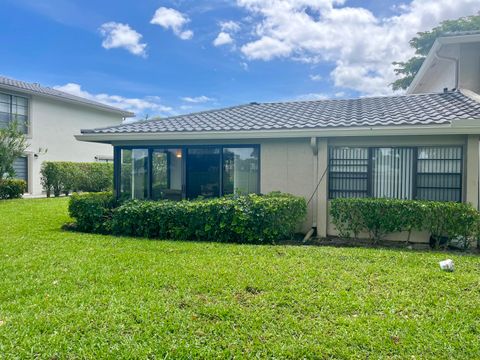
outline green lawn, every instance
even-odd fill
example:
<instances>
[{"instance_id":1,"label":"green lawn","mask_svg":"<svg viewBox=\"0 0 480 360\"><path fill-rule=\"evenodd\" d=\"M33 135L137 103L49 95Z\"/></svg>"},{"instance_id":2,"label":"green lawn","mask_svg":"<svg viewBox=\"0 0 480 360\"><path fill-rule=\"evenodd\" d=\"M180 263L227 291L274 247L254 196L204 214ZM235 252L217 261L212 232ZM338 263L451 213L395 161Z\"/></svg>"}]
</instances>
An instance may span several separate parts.
<instances>
[{"instance_id":1,"label":"green lawn","mask_svg":"<svg viewBox=\"0 0 480 360\"><path fill-rule=\"evenodd\" d=\"M81 234L61 231L60 226L68 220L66 199L0 201L0 358L209 358L242 357L313 358L480 358L480 258L476 256L415 251L291 246L258 246L227 244L159 241ZM454 259L458 271L449 273L439 271L438 262L447 257Z\"/></svg>"}]
</instances>

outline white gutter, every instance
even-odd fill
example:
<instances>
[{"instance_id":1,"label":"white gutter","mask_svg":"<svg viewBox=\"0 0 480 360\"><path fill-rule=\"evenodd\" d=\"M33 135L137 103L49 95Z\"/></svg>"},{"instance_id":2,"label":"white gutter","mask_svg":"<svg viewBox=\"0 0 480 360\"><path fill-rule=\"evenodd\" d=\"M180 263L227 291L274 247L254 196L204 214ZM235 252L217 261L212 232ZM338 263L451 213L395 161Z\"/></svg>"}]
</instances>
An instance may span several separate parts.
<instances>
[{"instance_id":1,"label":"white gutter","mask_svg":"<svg viewBox=\"0 0 480 360\"><path fill-rule=\"evenodd\" d=\"M74 135L76 139L81 141L106 143L130 141L148 141L152 142L192 140L222 140L245 139L251 140L258 139L296 138L329 137L388 136L413 135L451 135L480 134L480 119L455 120L452 124L434 125L426 125L359 127L341 128L297 129L273 130L251 131L235 131L229 132L223 131L193 132L174 132L152 133L112 133L108 134L92 133L86 133L79 135Z\"/></svg>"}]
</instances>

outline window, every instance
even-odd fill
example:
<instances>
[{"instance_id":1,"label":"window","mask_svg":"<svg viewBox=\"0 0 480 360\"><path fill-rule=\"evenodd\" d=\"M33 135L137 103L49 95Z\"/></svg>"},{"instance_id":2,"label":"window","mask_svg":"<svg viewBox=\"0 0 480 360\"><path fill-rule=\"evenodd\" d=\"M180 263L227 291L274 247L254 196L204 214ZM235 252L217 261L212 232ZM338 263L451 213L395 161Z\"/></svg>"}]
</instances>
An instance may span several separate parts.
<instances>
[{"instance_id":1,"label":"window","mask_svg":"<svg viewBox=\"0 0 480 360\"><path fill-rule=\"evenodd\" d=\"M119 197L122 199L144 199L148 198L148 149L124 149L121 151L120 182L120 186Z\"/></svg>"},{"instance_id":2,"label":"window","mask_svg":"<svg viewBox=\"0 0 480 360\"><path fill-rule=\"evenodd\" d=\"M412 199L413 193L413 148L374 148L372 151L372 196L378 198Z\"/></svg>"},{"instance_id":3,"label":"window","mask_svg":"<svg viewBox=\"0 0 480 360\"><path fill-rule=\"evenodd\" d=\"M9 123L16 120L21 128L25 134L28 133L28 99L23 97L11 95L0 93L0 128L6 128Z\"/></svg>"},{"instance_id":4,"label":"window","mask_svg":"<svg viewBox=\"0 0 480 360\"><path fill-rule=\"evenodd\" d=\"M258 148L252 148L248 147L244 148L229 148L223 148L223 193L226 194L241 193L239 194L258 193L259 191L259 185Z\"/></svg>"},{"instance_id":5,"label":"window","mask_svg":"<svg viewBox=\"0 0 480 360\"><path fill-rule=\"evenodd\" d=\"M462 147L451 147L435 148L423 147L418 149L417 172L417 198L440 201L461 201L462 179Z\"/></svg>"},{"instance_id":6,"label":"window","mask_svg":"<svg viewBox=\"0 0 480 360\"><path fill-rule=\"evenodd\" d=\"M367 148L345 148L330 148L329 163L329 172L330 198L364 197L368 197L368 166L369 160Z\"/></svg>"},{"instance_id":7,"label":"window","mask_svg":"<svg viewBox=\"0 0 480 360\"><path fill-rule=\"evenodd\" d=\"M182 160L183 156L182 149L178 148L179 149L154 149L152 152L152 199L157 200L163 199L176 200L182 200Z\"/></svg>"},{"instance_id":8,"label":"window","mask_svg":"<svg viewBox=\"0 0 480 360\"><path fill-rule=\"evenodd\" d=\"M191 199L199 197L215 197L227 194L242 193L259 193L259 146L217 146L149 147L136 149L115 147L115 188L117 195L120 199L151 199L155 200L168 199L172 200Z\"/></svg>"},{"instance_id":9,"label":"window","mask_svg":"<svg viewBox=\"0 0 480 360\"><path fill-rule=\"evenodd\" d=\"M334 147L329 149L329 198L352 197L366 197L433 200L438 201L462 201L462 146L456 146L452 147L412 147L404 148L398 147L362 148Z\"/></svg>"},{"instance_id":10,"label":"window","mask_svg":"<svg viewBox=\"0 0 480 360\"><path fill-rule=\"evenodd\" d=\"M187 198L192 199L196 198L200 196L208 198L213 197L217 197L221 195L220 188L220 160L221 150L216 147L203 147L199 148L187 148L187 184L186 188L187 192Z\"/></svg>"}]
</instances>

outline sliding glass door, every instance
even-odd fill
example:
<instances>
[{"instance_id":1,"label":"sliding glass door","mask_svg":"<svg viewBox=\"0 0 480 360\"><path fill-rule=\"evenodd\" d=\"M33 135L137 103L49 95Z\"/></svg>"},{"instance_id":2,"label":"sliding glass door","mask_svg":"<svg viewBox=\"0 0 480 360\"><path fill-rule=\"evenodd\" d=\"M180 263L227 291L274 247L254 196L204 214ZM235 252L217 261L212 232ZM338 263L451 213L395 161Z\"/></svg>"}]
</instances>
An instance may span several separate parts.
<instances>
[{"instance_id":1,"label":"sliding glass door","mask_svg":"<svg viewBox=\"0 0 480 360\"><path fill-rule=\"evenodd\" d=\"M180 200L183 198L182 191L182 162L183 154L182 149L178 148L174 149L152 149L152 193L151 198L154 200L160 200L164 199L169 200Z\"/></svg>"},{"instance_id":2,"label":"sliding glass door","mask_svg":"<svg viewBox=\"0 0 480 360\"><path fill-rule=\"evenodd\" d=\"M121 172L119 194L121 199L148 199L148 149L126 149L121 152L120 163L120 174Z\"/></svg>"},{"instance_id":3,"label":"sliding glass door","mask_svg":"<svg viewBox=\"0 0 480 360\"><path fill-rule=\"evenodd\" d=\"M216 147L208 148L209 147L201 148L188 148L186 164L187 178L186 187L188 199L193 199L201 196L206 198L220 196L220 149Z\"/></svg>"}]
</instances>

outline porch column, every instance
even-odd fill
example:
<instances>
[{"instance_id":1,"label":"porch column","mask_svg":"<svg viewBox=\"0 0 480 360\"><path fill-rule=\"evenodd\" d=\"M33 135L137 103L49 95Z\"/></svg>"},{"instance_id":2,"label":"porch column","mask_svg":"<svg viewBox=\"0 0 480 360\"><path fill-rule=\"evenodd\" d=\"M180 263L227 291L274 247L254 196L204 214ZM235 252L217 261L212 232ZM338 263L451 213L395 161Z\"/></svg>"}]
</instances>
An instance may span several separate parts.
<instances>
[{"instance_id":1,"label":"porch column","mask_svg":"<svg viewBox=\"0 0 480 360\"><path fill-rule=\"evenodd\" d=\"M317 168L318 174L318 181L322 179L318 187L317 194L317 202L318 206L317 215L317 233L318 237L327 237L328 215L328 172L324 173L328 165L328 142L327 138L318 138L318 164Z\"/></svg>"},{"instance_id":2,"label":"porch column","mask_svg":"<svg viewBox=\"0 0 480 360\"><path fill-rule=\"evenodd\" d=\"M465 171L465 175L466 179L465 184L465 200L467 203L471 203L474 208L479 209L479 164L480 158L479 149L479 142L480 138L479 135L468 135L467 140L466 152Z\"/></svg>"}]
</instances>

